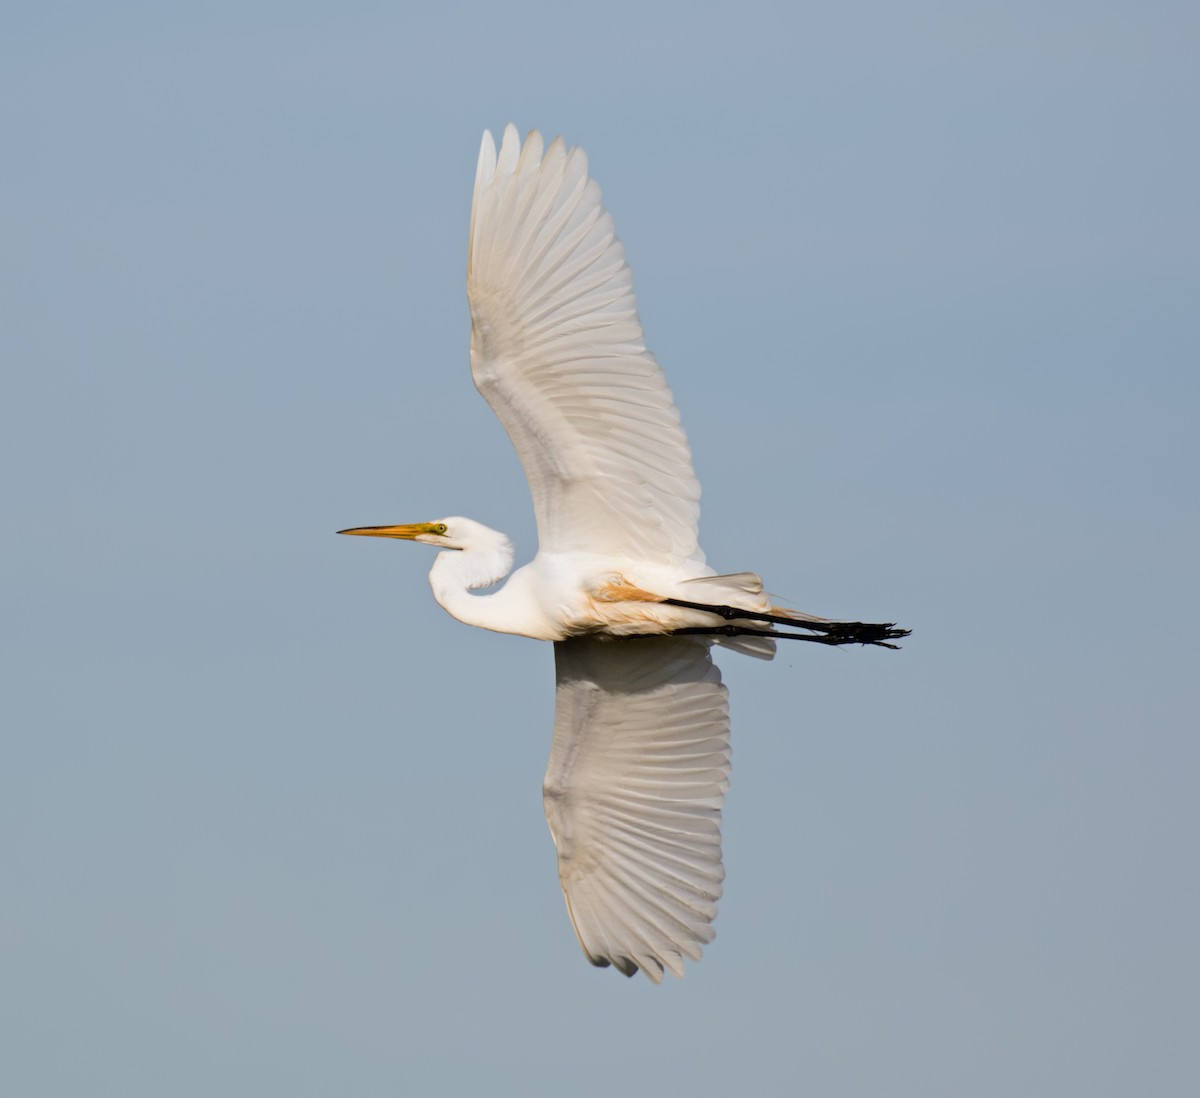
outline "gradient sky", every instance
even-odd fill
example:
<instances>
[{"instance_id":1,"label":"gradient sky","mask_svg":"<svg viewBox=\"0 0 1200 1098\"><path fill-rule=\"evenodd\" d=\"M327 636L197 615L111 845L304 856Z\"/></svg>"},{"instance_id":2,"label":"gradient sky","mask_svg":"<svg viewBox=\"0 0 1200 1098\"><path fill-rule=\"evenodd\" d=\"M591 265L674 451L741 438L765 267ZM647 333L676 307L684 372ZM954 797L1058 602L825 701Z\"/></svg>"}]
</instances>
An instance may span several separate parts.
<instances>
[{"instance_id":1,"label":"gradient sky","mask_svg":"<svg viewBox=\"0 0 1200 1098\"><path fill-rule=\"evenodd\" d=\"M480 4L313 3L49 3L8 5L0 34L4 285L0 296L3 726L0 742L0 1074L6 1094L57 1098L452 1094L945 1096L1190 1096L1200 1092L1200 973L1197 418L1200 152L1196 6L1180 2ZM554 703L550 647L461 627L431 601L425 548L334 537L340 527L466 514L511 532L524 559L536 546L531 507L516 456L468 377L465 245L478 137L510 120L584 146L629 253L648 339L676 392L705 489L702 541L719 570L755 569L792 605L825 615L898 621L915 629L902 652L787 649L772 665L722 655L733 710L734 774L726 812L726 886L715 942L684 979L657 987L585 965L563 907L539 797Z\"/></svg>"}]
</instances>

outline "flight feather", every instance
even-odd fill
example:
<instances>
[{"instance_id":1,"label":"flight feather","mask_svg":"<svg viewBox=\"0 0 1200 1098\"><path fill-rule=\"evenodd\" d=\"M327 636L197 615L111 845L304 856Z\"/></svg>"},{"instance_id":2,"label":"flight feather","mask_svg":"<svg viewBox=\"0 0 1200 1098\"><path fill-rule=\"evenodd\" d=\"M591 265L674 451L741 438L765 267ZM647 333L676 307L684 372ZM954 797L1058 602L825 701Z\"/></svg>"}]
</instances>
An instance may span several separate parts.
<instances>
[{"instance_id":1,"label":"flight feather","mask_svg":"<svg viewBox=\"0 0 1200 1098\"><path fill-rule=\"evenodd\" d=\"M699 486L679 416L659 365L646 348L633 294L631 273L583 151L556 139L547 146L535 130L522 145L512 125L505 130L498 152L490 133L485 133L478 162L470 232L467 291L472 317L471 362L474 381L507 430L523 465L533 496L541 550L549 552L580 550L672 564L704 560L697 544Z\"/></svg>"},{"instance_id":2,"label":"flight feather","mask_svg":"<svg viewBox=\"0 0 1200 1098\"><path fill-rule=\"evenodd\" d=\"M714 935L712 924L724 874L721 859L720 814L731 771L727 695L705 641L689 637L609 638L582 637L555 643L557 684L555 732L544 787L545 810L558 853L559 874L569 913L583 950L594 965L613 965L629 976L640 967L657 983L665 969L681 977L684 958L695 960Z\"/></svg>"}]
</instances>

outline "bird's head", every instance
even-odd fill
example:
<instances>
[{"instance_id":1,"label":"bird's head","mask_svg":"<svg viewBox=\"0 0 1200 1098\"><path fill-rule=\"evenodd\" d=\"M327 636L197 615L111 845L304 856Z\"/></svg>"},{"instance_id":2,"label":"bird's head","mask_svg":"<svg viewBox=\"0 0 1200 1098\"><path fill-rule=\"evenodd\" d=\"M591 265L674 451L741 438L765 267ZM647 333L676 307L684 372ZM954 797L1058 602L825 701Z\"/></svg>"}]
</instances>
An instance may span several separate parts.
<instances>
[{"instance_id":1,"label":"bird's head","mask_svg":"<svg viewBox=\"0 0 1200 1098\"><path fill-rule=\"evenodd\" d=\"M447 518L428 522L395 525L371 526L339 530L339 534L381 537L421 542L445 549L462 549L466 547L463 539L455 524L462 520Z\"/></svg>"},{"instance_id":2,"label":"bird's head","mask_svg":"<svg viewBox=\"0 0 1200 1098\"><path fill-rule=\"evenodd\" d=\"M425 543L442 549L461 550L490 548L509 543L504 535L470 519L454 516L427 522L410 524L360 527L337 531L342 534L390 538Z\"/></svg>"}]
</instances>

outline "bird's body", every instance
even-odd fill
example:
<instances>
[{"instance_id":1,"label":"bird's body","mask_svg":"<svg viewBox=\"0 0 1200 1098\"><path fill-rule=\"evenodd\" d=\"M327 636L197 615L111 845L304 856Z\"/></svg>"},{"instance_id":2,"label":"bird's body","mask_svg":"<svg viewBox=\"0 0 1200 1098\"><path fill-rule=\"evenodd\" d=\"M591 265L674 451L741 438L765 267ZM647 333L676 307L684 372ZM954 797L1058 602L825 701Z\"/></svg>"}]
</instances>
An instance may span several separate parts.
<instances>
[{"instance_id":1,"label":"bird's body","mask_svg":"<svg viewBox=\"0 0 1200 1098\"><path fill-rule=\"evenodd\" d=\"M470 519L449 516L435 525L447 527L437 543L454 542L455 549L439 554L429 575L435 598L450 614L466 624L540 640L557 641L588 634L619 636L667 634L681 628L715 625L712 614L675 605L664 600L706 597L709 602L736 601L747 610L765 612L770 608L755 576L718 577L696 563L688 569L578 551L558 553L539 552L531 562L509 574L514 550L507 536ZM507 582L493 593L476 593L506 578Z\"/></svg>"},{"instance_id":2,"label":"bird's body","mask_svg":"<svg viewBox=\"0 0 1200 1098\"><path fill-rule=\"evenodd\" d=\"M523 145L510 125L498 150L485 132L477 170L468 265L472 376L512 438L530 484L538 525L539 553L513 573L513 546L505 535L464 517L341 532L422 541L442 548L429 575L435 599L464 624L556 643L557 695L555 734L543 792L564 894L581 945L591 962L660 979L665 968L681 976L683 957L696 958L709 940L721 888L720 811L730 769L726 693L709 653L712 642L770 659L777 638L896 647L888 642L906 633L891 626L830 621L772 607L755 573L714 574L698 545L699 487L679 417L661 370L644 345L624 254L581 151L531 133Z\"/></svg>"}]
</instances>

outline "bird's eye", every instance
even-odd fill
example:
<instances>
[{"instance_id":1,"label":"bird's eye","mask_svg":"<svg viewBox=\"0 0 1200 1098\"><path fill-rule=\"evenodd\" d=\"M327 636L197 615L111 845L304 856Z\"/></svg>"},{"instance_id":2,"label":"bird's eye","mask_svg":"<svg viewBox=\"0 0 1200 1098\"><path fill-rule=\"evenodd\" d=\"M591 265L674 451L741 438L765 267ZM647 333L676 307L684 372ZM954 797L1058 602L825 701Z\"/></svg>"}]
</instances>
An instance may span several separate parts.
<instances>
[{"instance_id":1,"label":"bird's eye","mask_svg":"<svg viewBox=\"0 0 1200 1098\"><path fill-rule=\"evenodd\" d=\"M437 523L434 528L435 532L440 535L445 534L447 528L446 524L442 523Z\"/></svg>"}]
</instances>

